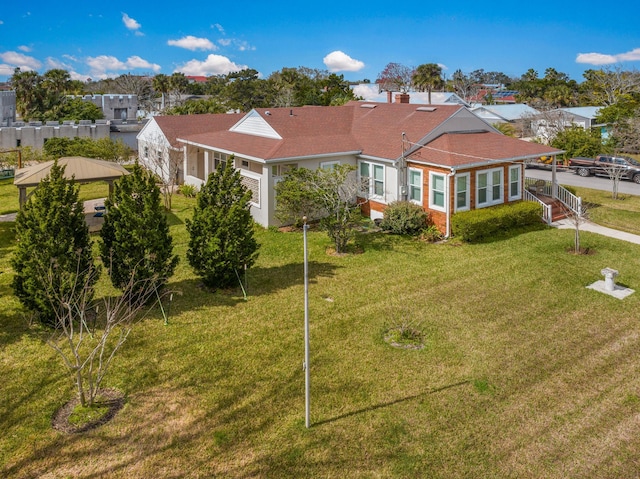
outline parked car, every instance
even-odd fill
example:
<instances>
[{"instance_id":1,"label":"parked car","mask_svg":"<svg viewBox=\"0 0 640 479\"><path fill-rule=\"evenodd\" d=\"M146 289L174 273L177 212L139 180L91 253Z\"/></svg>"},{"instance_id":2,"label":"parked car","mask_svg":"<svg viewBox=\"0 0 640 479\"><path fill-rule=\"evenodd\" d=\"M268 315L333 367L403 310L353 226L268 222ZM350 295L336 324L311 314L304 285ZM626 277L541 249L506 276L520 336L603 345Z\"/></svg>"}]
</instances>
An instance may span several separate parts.
<instances>
[{"instance_id":1,"label":"parked car","mask_svg":"<svg viewBox=\"0 0 640 479\"><path fill-rule=\"evenodd\" d=\"M621 174L620 178L631 180L640 185L640 162L632 158L624 156L602 155L598 155L595 159L579 157L569 159L569 168L574 170L579 176L586 177L593 175L605 176L609 177L612 169L620 169Z\"/></svg>"}]
</instances>

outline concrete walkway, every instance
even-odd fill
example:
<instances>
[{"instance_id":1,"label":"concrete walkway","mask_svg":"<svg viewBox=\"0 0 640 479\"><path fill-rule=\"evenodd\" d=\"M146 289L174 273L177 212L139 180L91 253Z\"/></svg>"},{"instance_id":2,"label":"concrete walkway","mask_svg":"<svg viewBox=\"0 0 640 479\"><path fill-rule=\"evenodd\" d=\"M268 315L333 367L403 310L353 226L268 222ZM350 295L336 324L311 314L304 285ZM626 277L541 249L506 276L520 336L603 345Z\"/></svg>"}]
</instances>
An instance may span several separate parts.
<instances>
[{"instance_id":1,"label":"concrete walkway","mask_svg":"<svg viewBox=\"0 0 640 479\"><path fill-rule=\"evenodd\" d=\"M601 226L591 222L585 222L580 225L580 231L587 231L633 243L640 244L640 235L637 235ZM564 219L553 223L550 225L561 229L575 229L575 225L570 220Z\"/></svg>"}]
</instances>

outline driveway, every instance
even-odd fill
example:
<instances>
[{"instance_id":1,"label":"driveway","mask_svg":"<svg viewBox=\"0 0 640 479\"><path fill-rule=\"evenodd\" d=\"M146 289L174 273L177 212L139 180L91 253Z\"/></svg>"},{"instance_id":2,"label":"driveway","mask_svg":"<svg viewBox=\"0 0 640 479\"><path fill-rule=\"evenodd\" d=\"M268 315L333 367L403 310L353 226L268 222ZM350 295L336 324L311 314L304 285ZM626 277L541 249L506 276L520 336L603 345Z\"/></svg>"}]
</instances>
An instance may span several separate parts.
<instances>
[{"instance_id":1,"label":"driveway","mask_svg":"<svg viewBox=\"0 0 640 479\"><path fill-rule=\"evenodd\" d=\"M586 177L581 177L577 175L571 170L558 170L557 175L558 184L602 190L612 192L612 181L607 177L594 176ZM619 185L618 192L623 194L640 195L640 185L628 180L620 180ZM527 177L551 181L552 172L549 170L534 168L529 168L525 170L525 176Z\"/></svg>"}]
</instances>

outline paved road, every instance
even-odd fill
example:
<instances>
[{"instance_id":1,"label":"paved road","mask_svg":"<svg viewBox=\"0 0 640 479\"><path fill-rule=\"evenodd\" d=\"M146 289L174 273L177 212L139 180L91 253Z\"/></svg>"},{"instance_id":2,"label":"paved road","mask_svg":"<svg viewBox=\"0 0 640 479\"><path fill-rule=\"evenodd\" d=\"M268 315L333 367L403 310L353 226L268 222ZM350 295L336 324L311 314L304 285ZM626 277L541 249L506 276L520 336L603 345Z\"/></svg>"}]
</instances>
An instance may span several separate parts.
<instances>
[{"instance_id":1,"label":"paved road","mask_svg":"<svg viewBox=\"0 0 640 479\"><path fill-rule=\"evenodd\" d=\"M603 190L612 192L612 182L608 177L593 176L584 178L577 175L571 170L558 170L557 175L557 179L560 184L587 188ZM628 180L620 180L618 189L619 193L634 195L640 195L640 185ZM551 180L551 171L537 168L527 168L525 172L525 176L538 179Z\"/></svg>"}]
</instances>

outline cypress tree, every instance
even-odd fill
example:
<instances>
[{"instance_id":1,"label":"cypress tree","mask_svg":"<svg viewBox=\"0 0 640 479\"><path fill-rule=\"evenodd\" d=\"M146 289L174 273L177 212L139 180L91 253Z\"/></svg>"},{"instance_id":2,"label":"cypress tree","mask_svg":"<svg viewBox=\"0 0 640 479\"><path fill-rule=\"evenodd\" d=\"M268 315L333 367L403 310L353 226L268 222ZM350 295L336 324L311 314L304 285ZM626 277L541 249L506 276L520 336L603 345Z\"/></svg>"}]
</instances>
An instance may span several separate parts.
<instances>
[{"instance_id":1,"label":"cypress tree","mask_svg":"<svg viewBox=\"0 0 640 479\"><path fill-rule=\"evenodd\" d=\"M203 283L210 288L223 288L238 284L238 277L242 269L253 265L258 255L258 244L254 237L254 223L250 213L251 192L243 185L240 173L233 167L233 155L227 162L209 175L207 182L197 196L197 201L192 219L186 221L186 227L190 237L187 255L188 261L198 275L202 277Z\"/></svg>"},{"instance_id":2,"label":"cypress tree","mask_svg":"<svg viewBox=\"0 0 640 479\"><path fill-rule=\"evenodd\" d=\"M16 219L17 248L11 264L15 272L12 284L15 293L24 306L35 313L43 324L55 327L57 318L62 310L55 300L54 293L59 297L73 297L77 287L89 288L88 297L93 297L93 286L99 277L99 271L94 267L89 230L84 217L83 205L79 200L79 187L74 180L69 180L64 177L64 167L58 165L56 160L49 173L40 183L30 199L19 212Z\"/></svg>"},{"instance_id":3,"label":"cypress tree","mask_svg":"<svg viewBox=\"0 0 640 479\"><path fill-rule=\"evenodd\" d=\"M112 284L117 288L124 289L133 280L133 291L148 287L145 282L154 281L157 287L162 287L172 275L178 262L178 257L173 254L173 246L166 215L162 206L160 190L151 174L136 163L131 174L121 177L114 185L113 195L105 201L106 214L101 232L100 252L103 263L108 269Z\"/></svg>"}]
</instances>

